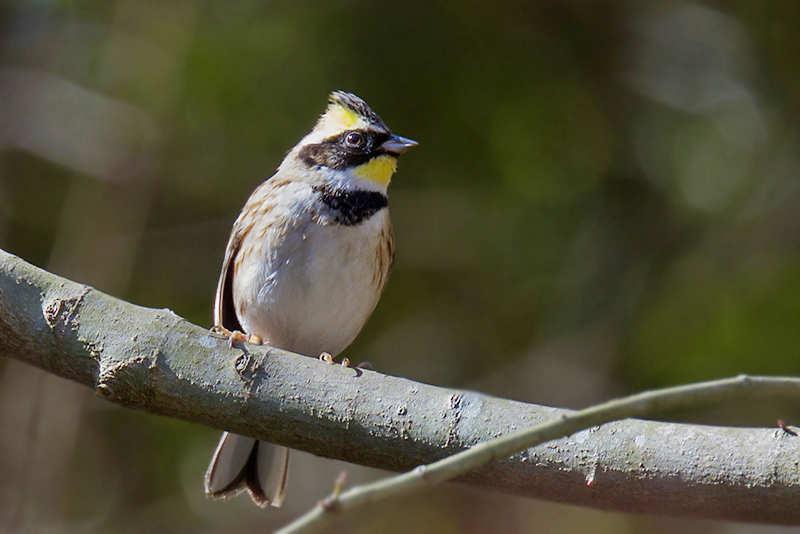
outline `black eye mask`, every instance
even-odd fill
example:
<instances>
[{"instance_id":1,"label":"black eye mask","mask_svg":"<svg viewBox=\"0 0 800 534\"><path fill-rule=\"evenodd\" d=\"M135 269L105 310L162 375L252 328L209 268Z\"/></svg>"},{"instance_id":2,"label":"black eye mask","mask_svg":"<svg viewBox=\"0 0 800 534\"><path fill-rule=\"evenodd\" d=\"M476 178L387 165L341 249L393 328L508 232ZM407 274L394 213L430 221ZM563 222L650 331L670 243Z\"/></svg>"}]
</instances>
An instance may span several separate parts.
<instances>
[{"instance_id":1,"label":"black eye mask","mask_svg":"<svg viewBox=\"0 0 800 534\"><path fill-rule=\"evenodd\" d=\"M380 145L391 137L391 133L360 130L356 131L350 130L326 139L320 143L304 146L299 153L299 158L310 167L324 166L336 170L341 170L358 166L376 157L388 154ZM355 147L348 143L348 136L355 133L362 135L362 143Z\"/></svg>"}]
</instances>

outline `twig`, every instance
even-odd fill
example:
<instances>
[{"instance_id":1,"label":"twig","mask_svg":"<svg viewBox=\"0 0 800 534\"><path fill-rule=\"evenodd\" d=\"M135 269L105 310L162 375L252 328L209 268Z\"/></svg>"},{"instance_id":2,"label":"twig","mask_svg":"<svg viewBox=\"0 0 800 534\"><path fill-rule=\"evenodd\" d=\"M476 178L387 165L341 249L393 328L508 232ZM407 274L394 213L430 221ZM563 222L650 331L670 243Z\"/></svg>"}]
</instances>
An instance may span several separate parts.
<instances>
[{"instance_id":1,"label":"twig","mask_svg":"<svg viewBox=\"0 0 800 534\"><path fill-rule=\"evenodd\" d=\"M310 511L282 529L277 534L307 534L321 531L340 514L376 502L434 486L501 458L506 457L551 440L570 435L581 430L622 419L651 414L661 411L685 408L726 400L734 397L771 396L779 397L783 396L796 397L800 391L800 378L752 377L742 375L737 377L650 391L611 401L568 414L515 433L478 444L471 448L444 459L399 475L353 488L340 494L336 491Z\"/></svg>"}]
</instances>

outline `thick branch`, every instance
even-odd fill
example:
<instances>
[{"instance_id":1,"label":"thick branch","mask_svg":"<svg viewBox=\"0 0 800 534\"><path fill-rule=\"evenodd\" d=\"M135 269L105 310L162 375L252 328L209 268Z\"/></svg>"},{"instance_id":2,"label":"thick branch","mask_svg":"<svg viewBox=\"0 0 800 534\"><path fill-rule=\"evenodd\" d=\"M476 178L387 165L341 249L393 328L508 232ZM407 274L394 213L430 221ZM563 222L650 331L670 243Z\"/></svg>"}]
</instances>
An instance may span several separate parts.
<instances>
[{"instance_id":1,"label":"thick branch","mask_svg":"<svg viewBox=\"0 0 800 534\"><path fill-rule=\"evenodd\" d=\"M568 436L585 429L631 417L649 415L661 411L695 407L736 397L743 392L773 394L783 393L791 397L800 397L800 378L764 377L751 377L741 374L739 377L668 388L636 394L572 412L568 412L530 427L483 442L431 464L420 466L411 471L352 488L341 494L341 484L338 480L333 494L307 513L277 532L277 534L293 534L319 532L330 526L336 515L378 502L435 486L493 462L555 439ZM797 436L792 429L783 427L789 435ZM586 481L590 486L594 481Z\"/></svg>"},{"instance_id":2,"label":"thick branch","mask_svg":"<svg viewBox=\"0 0 800 534\"><path fill-rule=\"evenodd\" d=\"M241 344L233 348L167 310L144 309L57 277L0 251L0 353L88 386L115 403L264 439L320 455L400 472L441 459L474 444L558 416L565 411L466 392L439 388L377 373L335 366L275 349ZM800 525L800 439L780 430L726 428L626 420L533 448L463 476L458 481L515 494L615 510Z\"/></svg>"}]
</instances>

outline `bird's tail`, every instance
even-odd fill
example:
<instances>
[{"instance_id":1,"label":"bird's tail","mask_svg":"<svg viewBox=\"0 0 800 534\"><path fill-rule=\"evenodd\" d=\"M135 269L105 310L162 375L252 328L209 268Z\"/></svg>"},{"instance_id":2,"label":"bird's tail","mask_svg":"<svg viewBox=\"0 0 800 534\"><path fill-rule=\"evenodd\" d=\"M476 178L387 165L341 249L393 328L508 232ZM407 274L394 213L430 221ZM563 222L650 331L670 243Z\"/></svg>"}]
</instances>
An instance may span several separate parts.
<instances>
[{"instance_id":1,"label":"bird's tail","mask_svg":"<svg viewBox=\"0 0 800 534\"><path fill-rule=\"evenodd\" d=\"M225 432L222 436L212 459L205 478L205 488L207 495L216 498L228 498L247 490L255 503L261 507L271 506L280 507L283 500L287 479L289 448Z\"/></svg>"}]
</instances>

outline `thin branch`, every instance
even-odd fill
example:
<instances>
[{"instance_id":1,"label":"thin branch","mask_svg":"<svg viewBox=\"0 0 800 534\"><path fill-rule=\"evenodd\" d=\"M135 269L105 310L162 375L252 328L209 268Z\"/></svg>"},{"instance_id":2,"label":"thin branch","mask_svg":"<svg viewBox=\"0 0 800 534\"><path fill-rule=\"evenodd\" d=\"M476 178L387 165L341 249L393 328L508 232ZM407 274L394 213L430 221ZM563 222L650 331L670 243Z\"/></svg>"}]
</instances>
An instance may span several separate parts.
<instances>
[{"instance_id":1,"label":"thin branch","mask_svg":"<svg viewBox=\"0 0 800 534\"><path fill-rule=\"evenodd\" d=\"M233 348L167 310L154 310L132 305L36 268L0 250L0 353L85 385L114 403L246 435L324 456L400 472L445 458L480 443L571 412L461 391L435 387L374 372L334 366L276 349L240 344ZM523 496L621 511L800 525L800 440L779 429L740 429L626 420L586 431L507 457L458 477L455 481Z\"/></svg>"},{"instance_id":2,"label":"thin branch","mask_svg":"<svg viewBox=\"0 0 800 534\"><path fill-rule=\"evenodd\" d=\"M433 487L497 460L561 437L565 437L585 429L626 418L651 415L657 412L695 407L737 398L772 396L792 398L800 398L800 378L742 376L645 392L614 400L571 413L565 413L551 420L517 432L478 444L471 448L428 465L422 465L411 471L372 483L355 487L343 493L338 487L333 494L307 513L280 530L275 534L307 534L319 532L328 526L342 513L380 501Z\"/></svg>"}]
</instances>

